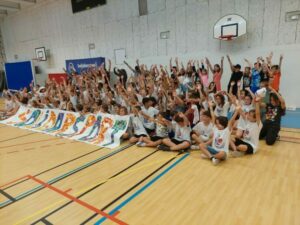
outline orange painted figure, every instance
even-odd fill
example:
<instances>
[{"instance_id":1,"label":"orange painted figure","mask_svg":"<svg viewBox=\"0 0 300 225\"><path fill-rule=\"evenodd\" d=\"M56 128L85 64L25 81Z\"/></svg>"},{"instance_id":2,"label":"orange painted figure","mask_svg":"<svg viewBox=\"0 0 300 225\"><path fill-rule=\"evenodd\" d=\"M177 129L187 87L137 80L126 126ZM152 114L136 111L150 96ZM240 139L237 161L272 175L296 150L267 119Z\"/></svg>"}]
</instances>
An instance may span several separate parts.
<instances>
[{"instance_id":1,"label":"orange painted figure","mask_svg":"<svg viewBox=\"0 0 300 225\"><path fill-rule=\"evenodd\" d=\"M96 138L91 141L94 144L101 144L99 143L103 142L105 136L104 135L108 129L112 127L114 122L113 121L113 120L107 117L105 117L102 121L101 123L100 130Z\"/></svg>"},{"instance_id":2,"label":"orange painted figure","mask_svg":"<svg viewBox=\"0 0 300 225\"><path fill-rule=\"evenodd\" d=\"M70 126L74 124L76 120L76 116L72 114L68 113L66 116L66 118L63 125L61 129L56 132L57 133L61 133L66 131Z\"/></svg>"}]
</instances>

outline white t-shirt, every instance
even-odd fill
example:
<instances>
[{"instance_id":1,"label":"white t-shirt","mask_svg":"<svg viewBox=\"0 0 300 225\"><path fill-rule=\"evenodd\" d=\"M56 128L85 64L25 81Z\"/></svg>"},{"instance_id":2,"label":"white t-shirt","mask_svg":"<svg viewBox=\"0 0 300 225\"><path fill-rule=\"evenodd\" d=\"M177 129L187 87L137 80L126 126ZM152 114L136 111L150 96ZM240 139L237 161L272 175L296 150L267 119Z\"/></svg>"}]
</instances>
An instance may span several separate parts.
<instances>
[{"instance_id":1,"label":"white t-shirt","mask_svg":"<svg viewBox=\"0 0 300 225\"><path fill-rule=\"evenodd\" d=\"M251 122L247 120L245 122L245 129L243 135L243 141L249 144L253 147L253 152L255 153L257 150L259 142L259 135L262 128L262 125L261 120L259 124L256 123L258 122Z\"/></svg>"},{"instance_id":2,"label":"white t-shirt","mask_svg":"<svg viewBox=\"0 0 300 225\"><path fill-rule=\"evenodd\" d=\"M163 125L159 123L156 123L156 128L155 130L156 136L161 137L168 137L168 127Z\"/></svg>"},{"instance_id":3,"label":"white t-shirt","mask_svg":"<svg viewBox=\"0 0 300 225\"><path fill-rule=\"evenodd\" d=\"M222 106L224 107L222 107L218 105L217 104L214 112L217 117L221 116L226 117L227 117L228 112L230 107L230 104L231 103L227 102Z\"/></svg>"},{"instance_id":4,"label":"white t-shirt","mask_svg":"<svg viewBox=\"0 0 300 225\"><path fill-rule=\"evenodd\" d=\"M174 134L174 139L178 140L179 141L187 141L191 142L190 136L191 128L188 126L182 127L178 125L175 121L172 121L172 129L174 130L175 136Z\"/></svg>"},{"instance_id":5,"label":"white t-shirt","mask_svg":"<svg viewBox=\"0 0 300 225\"><path fill-rule=\"evenodd\" d=\"M5 103L5 110L8 111L12 110L15 106L14 102L11 100L7 100L6 98Z\"/></svg>"},{"instance_id":6,"label":"white t-shirt","mask_svg":"<svg viewBox=\"0 0 300 225\"><path fill-rule=\"evenodd\" d=\"M147 110L145 107L142 107L142 112L152 118L159 113L159 110L155 109L157 108L151 107L150 106ZM143 124L145 128L153 130L154 128L155 130L155 123L150 121L145 118L143 120Z\"/></svg>"},{"instance_id":7,"label":"white t-shirt","mask_svg":"<svg viewBox=\"0 0 300 225\"><path fill-rule=\"evenodd\" d=\"M142 120L143 118L140 116L131 115L130 117L132 126L133 127L134 135L140 135L145 134L143 135L148 135L143 125Z\"/></svg>"},{"instance_id":8,"label":"white t-shirt","mask_svg":"<svg viewBox=\"0 0 300 225\"><path fill-rule=\"evenodd\" d=\"M206 126L203 122L200 122L194 126L192 130L195 131L200 134L201 138L205 141L209 140L209 139L213 132L213 125L214 124L210 123Z\"/></svg>"},{"instance_id":9,"label":"white t-shirt","mask_svg":"<svg viewBox=\"0 0 300 225\"><path fill-rule=\"evenodd\" d=\"M222 130L219 130L215 125L213 128L213 139L212 146L216 151L221 152L219 151L223 151L227 153L228 153L229 149L230 135L231 133L228 127Z\"/></svg>"},{"instance_id":10,"label":"white t-shirt","mask_svg":"<svg viewBox=\"0 0 300 225\"><path fill-rule=\"evenodd\" d=\"M245 130L246 125L247 121L241 116L240 117L237 124L237 128L241 130ZM248 113L253 109L254 109L253 105L252 104L248 105L243 104L242 106L242 110L244 113Z\"/></svg>"},{"instance_id":11,"label":"white t-shirt","mask_svg":"<svg viewBox=\"0 0 300 225\"><path fill-rule=\"evenodd\" d=\"M193 124L195 124L200 120L199 111L197 105L193 104L191 107L193 110Z\"/></svg>"}]
</instances>

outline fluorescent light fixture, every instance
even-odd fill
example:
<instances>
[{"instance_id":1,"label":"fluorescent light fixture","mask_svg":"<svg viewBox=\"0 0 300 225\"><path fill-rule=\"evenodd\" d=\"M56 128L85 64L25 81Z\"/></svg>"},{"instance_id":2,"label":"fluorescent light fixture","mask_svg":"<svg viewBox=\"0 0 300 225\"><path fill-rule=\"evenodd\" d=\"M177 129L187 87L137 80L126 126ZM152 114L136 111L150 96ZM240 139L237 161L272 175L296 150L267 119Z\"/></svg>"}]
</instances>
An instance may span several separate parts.
<instances>
[{"instance_id":1,"label":"fluorescent light fixture","mask_svg":"<svg viewBox=\"0 0 300 225\"><path fill-rule=\"evenodd\" d=\"M170 31L164 31L166 32L161 32L160 35L160 39L169 39L170 37Z\"/></svg>"},{"instance_id":2,"label":"fluorescent light fixture","mask_svg":"<svg viewBox=\"0 0 300 225\"><path fill-rule=\"evenodd\" d=\"M292 12L287 12L285 17L285 21L287 22L298 21L300 18L300 11L290 11Z\"/></svg>"}]
</instances>

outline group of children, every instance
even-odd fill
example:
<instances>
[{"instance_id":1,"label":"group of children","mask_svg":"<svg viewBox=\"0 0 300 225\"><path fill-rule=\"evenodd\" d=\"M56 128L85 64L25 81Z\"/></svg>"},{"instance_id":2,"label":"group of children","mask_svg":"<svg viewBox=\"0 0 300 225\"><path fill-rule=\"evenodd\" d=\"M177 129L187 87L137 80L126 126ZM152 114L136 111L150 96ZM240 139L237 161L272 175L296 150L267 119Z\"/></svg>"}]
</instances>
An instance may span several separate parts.
<instances>
[{"instance_id":1,"label":"group of children","mask_svg":"<svg viewBox=\"0 0 300 225\"><path fill-rule=\"evenodd\" d=\"M233 65L229 55L227 57L232 73L228 85L227 92L222 89L221 81L223 73L223 56L220 64L212 65L209 59L205 58L202 62L190 60L185 67L176 57L174 66L171 58L169 71L165 66L152 65L148 70L147 65L140 65L138 59L134 68L124 62L135 75L127 76L126 70L114 69L112 73L110 60L108 69L103 65L98 68L91 68L78 74L74 71L69 75L69 79L59 84L47 79L45 87L31 85L14 94L8 91L4 92L6 107L1 113L2 118L6 118L16 113L20 104L38 108L55 108L63 110L75 111L84 114L101 112L121 115L130 115L130 123L122 138L141 147L155 147L164 151L186 151L190 149L201 151L201 157L212 161L215 165L228 157L230 149L233 157L237 157L247 154L254 154L258 149L259 139L265 139L268 145L273 145L279 136L281 118L285 112L285 103L283 97L278 93L281 74L282 55L278 65L272 65L272 53L264 59L260 56L253 65L246 59L247 66L242 72L239 64ZM113 85L110 79L115 74L119 80Z\"/></svg>"}]
</instances>

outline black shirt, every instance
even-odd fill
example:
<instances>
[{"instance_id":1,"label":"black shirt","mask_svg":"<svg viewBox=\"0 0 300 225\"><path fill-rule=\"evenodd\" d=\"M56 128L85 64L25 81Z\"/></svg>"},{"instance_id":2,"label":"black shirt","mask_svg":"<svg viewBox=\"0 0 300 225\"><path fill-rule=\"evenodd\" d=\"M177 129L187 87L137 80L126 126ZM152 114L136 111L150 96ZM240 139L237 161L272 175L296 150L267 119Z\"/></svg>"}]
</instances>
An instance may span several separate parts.
<instances>
[{"instance_id":1,"label":"black shirt","mask_svg":"<svg viewBox=\"0 0 300 225\"><path fill-rule=\"evenodd\" d=\"M277 125L280 125L281 121L281 117L285 115L285 109L283 109L280 105L278 106L274 106L268 103L266 107L266 122L271 122Z\"/></svg>"},{"instance_id":2,"label":"black shirt","mask_svg":"<svg viewBox=\"0 0 300 225\"><path fill-rule=\"evenodd\" d=\"M242 71L238 71L240 72L233 72L231 75L231 76L228 86L228 92L229 92L232 80L233 81L235 82L235 84L232 89L232 93L233 95L237 95L238 85L237 87L237 82L240 81L243 75Z\"/></svg>"}]
</instances>

